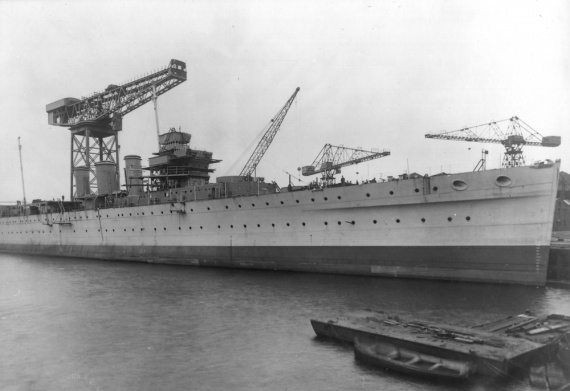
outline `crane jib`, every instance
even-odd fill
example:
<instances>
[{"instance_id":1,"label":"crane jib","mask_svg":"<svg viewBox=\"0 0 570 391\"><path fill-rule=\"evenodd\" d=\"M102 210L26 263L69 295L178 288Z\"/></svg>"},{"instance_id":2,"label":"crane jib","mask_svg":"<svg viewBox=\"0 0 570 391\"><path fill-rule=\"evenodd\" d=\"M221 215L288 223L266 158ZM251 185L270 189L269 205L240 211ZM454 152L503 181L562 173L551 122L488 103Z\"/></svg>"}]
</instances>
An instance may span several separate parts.
<instances>
[{"instance_id":1,"label":"crane jib","mask_svg":"<svg viewBox=\"0 0 570 391\"><path fill-rule=\"evenodd\" d=\"M153 87L156 87L156 94L161 95L187 80L186 66L184 62L172 59L167 67L119 86L110 84L103 92L96 93L89 97L81 100L73 98L65 98L47 105L46 110L48 114L48 124L69 127L83 121L95 121L105 123L109 123L115 118L123 116L152 100L153 92Z\"/></svg>"},{"instance_id":2,"label":"crane jib","mask_svg":"<svg viewBox=\"0 0 570 391\"><path fill-rule=\"evenodd\" d=\"M505 148L502 167L513 167L520 166L525 164L524 156L522 152L522 146L558 147L561 143L561 136L543 136L529 125L516 116L514 116L509 119L498 121L494 121L484 124L460 129L448 132L444 131L437 133L425 134L425 138L459 141L490 143L502 144Z\"/></svg>"},{"instance_id":3,"label":"crane jib","mask_svg":"<svg viewBox=\"0 0 570 391\"><path fill-rule=\"evenodd\" d=\"M248 161L242 170L239 176L251 176L254 172L261 159L269 147L280 127L281 124L300 89L298 86L295 91L285 104L273 118L270 122L270 124L267 130L262 137Z\"/></svg>"}]
</instances>

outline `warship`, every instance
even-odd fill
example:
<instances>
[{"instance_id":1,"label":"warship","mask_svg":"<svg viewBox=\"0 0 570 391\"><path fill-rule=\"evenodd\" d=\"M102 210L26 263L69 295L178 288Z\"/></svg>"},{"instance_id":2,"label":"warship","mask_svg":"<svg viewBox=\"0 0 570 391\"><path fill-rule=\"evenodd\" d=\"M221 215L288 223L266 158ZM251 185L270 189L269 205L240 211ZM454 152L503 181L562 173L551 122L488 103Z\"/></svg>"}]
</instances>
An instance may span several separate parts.
<instances>
[{"instance_id":1,"label":"warship","mask_svg":"<svg viewBox=\"0 0 570 391\"><path fill-rule=\"evenodd\" d=\"M70 127L73 142L81 147L72 150L71 200L41 201L0 207L0 251L74 258L80 257L114 261L131 261L199 266L325 273L536 285L545 285L560 162L547 161L531 165L450 174L426 175L405 175L387 180L355 183L326 180L306 186L282 187L255 175L255 166L269 145L262 142L240 175L211 178L212 166L220 161L210 152L191 148L191 134L174 129L159 135L159 151L150 157L148 166L143 168L140 155L124 155L124 185L120 186L117 139L126 105L132 110L186 79L185 63L173 59L165 70L120 86L113 85L83 101L69 97L47 106L49 124ZM271 122L269 129L275 134L299 88ZM325 161L323 167L307 166L302 169L307 174L337 170L331 163ZM138 101L128 94L138 90Z\"/></svg>"}]
</instances>

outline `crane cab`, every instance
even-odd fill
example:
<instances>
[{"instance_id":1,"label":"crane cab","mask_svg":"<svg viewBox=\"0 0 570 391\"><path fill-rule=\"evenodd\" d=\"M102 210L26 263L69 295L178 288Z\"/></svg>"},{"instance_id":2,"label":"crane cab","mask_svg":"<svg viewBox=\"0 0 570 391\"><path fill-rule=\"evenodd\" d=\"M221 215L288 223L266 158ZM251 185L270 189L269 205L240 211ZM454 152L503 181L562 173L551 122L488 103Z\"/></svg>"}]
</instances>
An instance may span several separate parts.
<instances>
[{"instance_id":1,"label":"crane cab","mask_svg":"<svg viewBox=\"0 0 570 391\"><path fill-rule=\"evenodd\" d=\"M46 105L46 111L48 114L48 125L65 126L69 126L67 123L69 119L69 113L68 115L67 107L76 103L80 101L79 99L68 97L69 98L64 98L52 103Z\"/></svg>"},{"instance_id":2,"label":"crane cab","mask_svg":"<svg viewBox=\"0 0 570 391\"><path fill-rule=\"evenodd\" d=\"M185 80L187 79L187 75L186 66L185 62L179 60L173 59L172 59L169 64L168 69L169 67L169 73L174 76L180 79Z\"/></svg>"},{"instance_id":3,"label":"crane cab","mask_svg":"<svg viewBox=\"0 0 570 391\"><path fill-rule=\"evenodd\" d=\"M547 147L558 147L561 143L561 137L559 136L545 136L542 138L542 142L541 145Z\"/></svg>"}]
</instances>

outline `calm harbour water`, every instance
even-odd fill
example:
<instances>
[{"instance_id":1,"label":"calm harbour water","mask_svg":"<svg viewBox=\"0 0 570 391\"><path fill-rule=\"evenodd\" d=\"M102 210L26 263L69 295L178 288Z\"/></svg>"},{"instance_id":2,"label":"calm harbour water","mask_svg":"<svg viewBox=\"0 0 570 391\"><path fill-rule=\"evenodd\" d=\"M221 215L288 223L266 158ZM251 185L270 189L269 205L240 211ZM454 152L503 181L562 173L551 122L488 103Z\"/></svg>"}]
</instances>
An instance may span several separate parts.
<instances>
[{"instance_id":1,"label":"calm harbour water","mask_svg":"<svg viewBox=\"0 0 570 391\"><path fill-rule=\"evenodd\" d=\"M101 390L455 390L457 385L442 384L385 372L355 362L351 346L316 338L309 321L311 317L334 316L348 310L365 308L411 314L429 320L466 325L473 325L529 310L539 314L560 313L570 314L570 290L564 289L345 276L186 267L0 254L0 389L24 391ZM527 378L502 380L474 379L461 386L464 390L531 390Z\"/></svg>"}]
</instances>

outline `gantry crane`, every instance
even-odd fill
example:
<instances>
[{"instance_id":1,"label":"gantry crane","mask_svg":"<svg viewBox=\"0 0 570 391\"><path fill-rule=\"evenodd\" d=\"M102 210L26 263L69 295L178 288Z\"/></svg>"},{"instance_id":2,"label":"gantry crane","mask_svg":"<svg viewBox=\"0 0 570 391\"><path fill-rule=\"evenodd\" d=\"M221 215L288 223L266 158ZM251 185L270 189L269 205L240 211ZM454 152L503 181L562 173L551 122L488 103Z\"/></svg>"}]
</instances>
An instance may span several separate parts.
<instances>
[{"instance_id":1,"label":"gantry crane","mask_svg":"<svg viewBox=\"0 0 570 391\"><path fill-rule=\"evenodd\" d=\"M81 99L71 98L65 98L47 105L48 123L55 126L69 127L71 132L71 196L73 200L75 192L74 175L75 170L89 170L89 179L88 190L92 196L97 193L94 165L98 162L109 161L115 164L117 183L119 183L118 144L118 131L122 130L122 117L153 99L156 104L156 97L161 95L185 81L187 77L186 64L181 61L172 59L167 67L121 85L109 85L104 91L95 93L89 97Z\"/></svg>"},{"instance_id":2,"label":"gantry crane","mask_svg":"<svg viewBox=\"0 0 570 391\"><path fill-rule=\"evenodd\" d=\"M517 167L525 164L522 148L526 145L531 146L556 147L560 145L561 141L561 136L543 136L515 115L509 119L501 120L475 126L447 132L425 134L426 139L427 138L462 141L503 144L506 149L502 163L503 167Z\"/></svg>"},{"instance_id":3,"label":"gantry crane","mask_svg":"<svg viewBox=\"0 0 570 391\"><path fill-rule=\"evenodd\" d=\"M247 162L241 171L240 176L251 177L260 161L272 142L282 123L300 88L298 86L293 94L275 116L269 122L264 129L267 128L264 133L264 134Z\"/></svg>"},{"instance_id":4,"label":"gantry crane","mask_svg":"<svg viewBox=\"0 0 570 391\"><path fill-rule=\"evenodd\" d=\"M328 185L333 184L335 180L334 175L340 173L342 167L356 164L390 155L390 151L367 151L360 148L355 149L342 146L335 146L330 144L326 144L311 165L302 167L302 175L307 176L322 173L322 178L323 184Z\"/></svg>"}]
</instances>

